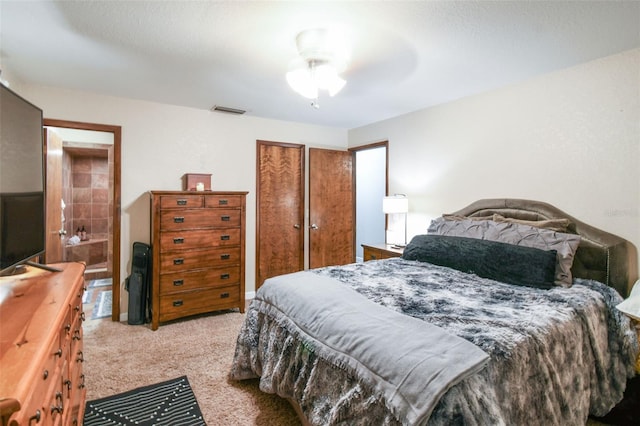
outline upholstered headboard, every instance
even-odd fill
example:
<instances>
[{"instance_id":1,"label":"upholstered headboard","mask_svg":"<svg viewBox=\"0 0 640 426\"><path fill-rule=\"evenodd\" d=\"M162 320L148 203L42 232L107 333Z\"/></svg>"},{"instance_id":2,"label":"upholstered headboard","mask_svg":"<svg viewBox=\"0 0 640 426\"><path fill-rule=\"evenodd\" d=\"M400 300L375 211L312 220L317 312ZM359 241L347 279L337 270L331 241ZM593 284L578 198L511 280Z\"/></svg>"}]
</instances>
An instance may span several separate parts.
<instances>
[{"instance_id":1,"label":"upholstered headboard","mask_svg":"<svg viewBox=\"0 0 640 426\"><path fill-rule=\"evenodd\" d=\"M567 214L550 204L538 201L519 199L481 199L462 209L452 213L461 216L486 216L497 214L507 217L525 220L542 220L566 218L571 221L570 231L581 236L581 243L575 255L572 270L573 277L593 279L604 283L614 288L624 297L628 296L634 283L638 278L638 263L637 250L633 244L622 238L589 225Z\"/></svg>"}]
</instances>

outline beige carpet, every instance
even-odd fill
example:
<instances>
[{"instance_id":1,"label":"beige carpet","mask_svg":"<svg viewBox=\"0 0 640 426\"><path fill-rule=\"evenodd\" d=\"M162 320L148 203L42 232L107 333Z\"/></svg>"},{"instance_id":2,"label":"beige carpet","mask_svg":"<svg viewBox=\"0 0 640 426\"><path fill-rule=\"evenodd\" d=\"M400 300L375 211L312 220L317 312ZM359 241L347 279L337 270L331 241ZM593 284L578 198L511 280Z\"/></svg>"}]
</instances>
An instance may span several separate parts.
<instances>
[{"instance_id":1,"label":"beige carpet","mask_svg":"<svg viewBox=\"0 0 640 426\"><path fill-rule=\"evenodd\" d=\"M208 425L300 425L295 412L287 402L276 396L259 392L257 380L242 382L229 381L227 377L233 354L237 334L245 315L234 311L229 311L163 325L156 331L151 331L149 325L137 326L113 322L109 320L87 321L84 328L84 369L88 400L96 399L185 375L187 376Z\"/></svg>"}]
</instances>

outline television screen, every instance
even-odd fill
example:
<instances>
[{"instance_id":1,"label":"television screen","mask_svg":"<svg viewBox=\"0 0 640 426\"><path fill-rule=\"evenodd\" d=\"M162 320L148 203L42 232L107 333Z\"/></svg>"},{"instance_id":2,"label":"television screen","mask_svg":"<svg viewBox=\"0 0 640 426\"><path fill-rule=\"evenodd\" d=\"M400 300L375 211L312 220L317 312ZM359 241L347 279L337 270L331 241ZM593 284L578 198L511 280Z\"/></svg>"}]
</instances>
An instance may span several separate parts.
<instances>
[{"instance_id":1,"label":"television screen","mask_svg":"<svg viewBox=\"0 0 640 426\"><path fill-rule=\"evenodd\" d=\"M23 262L43 253L45 249L45 215L42 110L24 99L0 83L0 271L6 271Z\"/></svg>"}]
</instances>

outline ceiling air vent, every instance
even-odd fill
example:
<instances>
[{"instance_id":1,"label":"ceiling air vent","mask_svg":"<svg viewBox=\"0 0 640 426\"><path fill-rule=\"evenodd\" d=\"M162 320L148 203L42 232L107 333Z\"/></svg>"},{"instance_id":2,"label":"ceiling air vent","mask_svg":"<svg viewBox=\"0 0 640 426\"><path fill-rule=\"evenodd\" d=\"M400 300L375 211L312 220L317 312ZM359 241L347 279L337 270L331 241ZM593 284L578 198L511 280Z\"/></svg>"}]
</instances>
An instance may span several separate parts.
<instances>
[{"instance_id":1,"label":"ceiling air vent","mask_svg":"<svg viewBox=\"0 0 640 426\"><path fill-rule=\"evenodd\" d=\"M228 113L240 115L244 114L246 112L245 110L228 107L218 105L214 105L211 109L211 111L223 112Z\"/></svg>"}]
</instances>

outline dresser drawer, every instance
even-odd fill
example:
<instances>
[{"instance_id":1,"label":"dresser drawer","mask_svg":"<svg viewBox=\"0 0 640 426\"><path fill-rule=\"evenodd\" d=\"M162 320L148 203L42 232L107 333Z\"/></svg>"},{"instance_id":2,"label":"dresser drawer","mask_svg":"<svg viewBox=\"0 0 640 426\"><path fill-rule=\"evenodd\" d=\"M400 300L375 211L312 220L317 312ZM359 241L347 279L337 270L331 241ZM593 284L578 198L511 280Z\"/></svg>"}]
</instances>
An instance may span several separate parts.
<instances>
[{"instance_id":1,"label":"dresser drawer","mask_svg":"<svg viewBox=\"0 0 640 426\"><path fill-rule=\"evenodd\" d=\"M394 246L388 245L367 245L363 244L363 260L365 261L385 259L390 258L397 257L401 257L403 253L403 248L394 248Z\"/></svg>"},{"instance_id":2,"label":"dresser drawer","mask_svg":"<svg viewBox=\"0 0 640 426\"><path fill-rule=\"evenodd\" d=\"M241 207L243 203L244 196L236 195L212 194L210 195L205 195L205 201L204 199L205 206L210 208L215 207Z\"/></svg>"},{"instance_id":3,"label":"dresser drawer","mask_svg":"<svg viewBox=\"0 0 640 426\"><path fill-rule=\"evenodd\" d=\"M193 291L173 294L160 297L160 322L200 313L209 312L213 310L237 307L240 300L240 285L229 286L210 289Z\"/></svg>"},{"instance_id":4,"label":"dresser drawer","mask_svg":"<svg viewBox=\"0 0 640 426\"><path fill-rule=\"evenodd\" d=\"M160 209L169 209L173 208L177 209L192 208L198 208L203 206L203 195L191 194L179 195L164 195L160 196Z\"/></svg>"},{"instance_id":5,"label":"dresser drawer","mask_svg":"<svg viewBox=\"0 0 640 426\"><path fill-rule=\"evenodd\" d=\"M194 210L165 210L160 213L160 231L175 230L182 230L203 228L224 227L240 227L240 210L236 209L196 209Z\"/></svg>"},{"instance_id":6,"label":"dresser drawer","mask_svg":"<svg viewBox=\"0 0 640 426\"><path fill-rule=\"evenodd\" d=\"M161 232L160 239L160 248L161 252L166 252L178 250L185 250L201 248L208 248L222 246L227 246L240 245L240 229L236 228L228 229L193 230L189 231L175 231Z\"/></svg>"},{"instance_id":7,"label":"dresser drawer","mask_svg":"<svg viewBox=\"0 0 640 426\"><path fill-rule=\"evenodd\" d=\"M160 274L171 273L193 269L232 265L236 265L240 264L240 247L228 247L214 248L202 250L196 250L185 252L178 252L164 253L160 254Z\"/></svg>"},{"instance_id":8,"label":"dresser drawer","mask_svg":"<svg viewBox=\"0 0 640 426\"><path fill-rule=\"evenodd\" d=\"M237 284L240 279L240 266L234 266L219 268L190 271L169 274L165 274L160 277L160 294L163 295L180 291L227 286L230 284Z\"/></svg>"}]
</instances>

